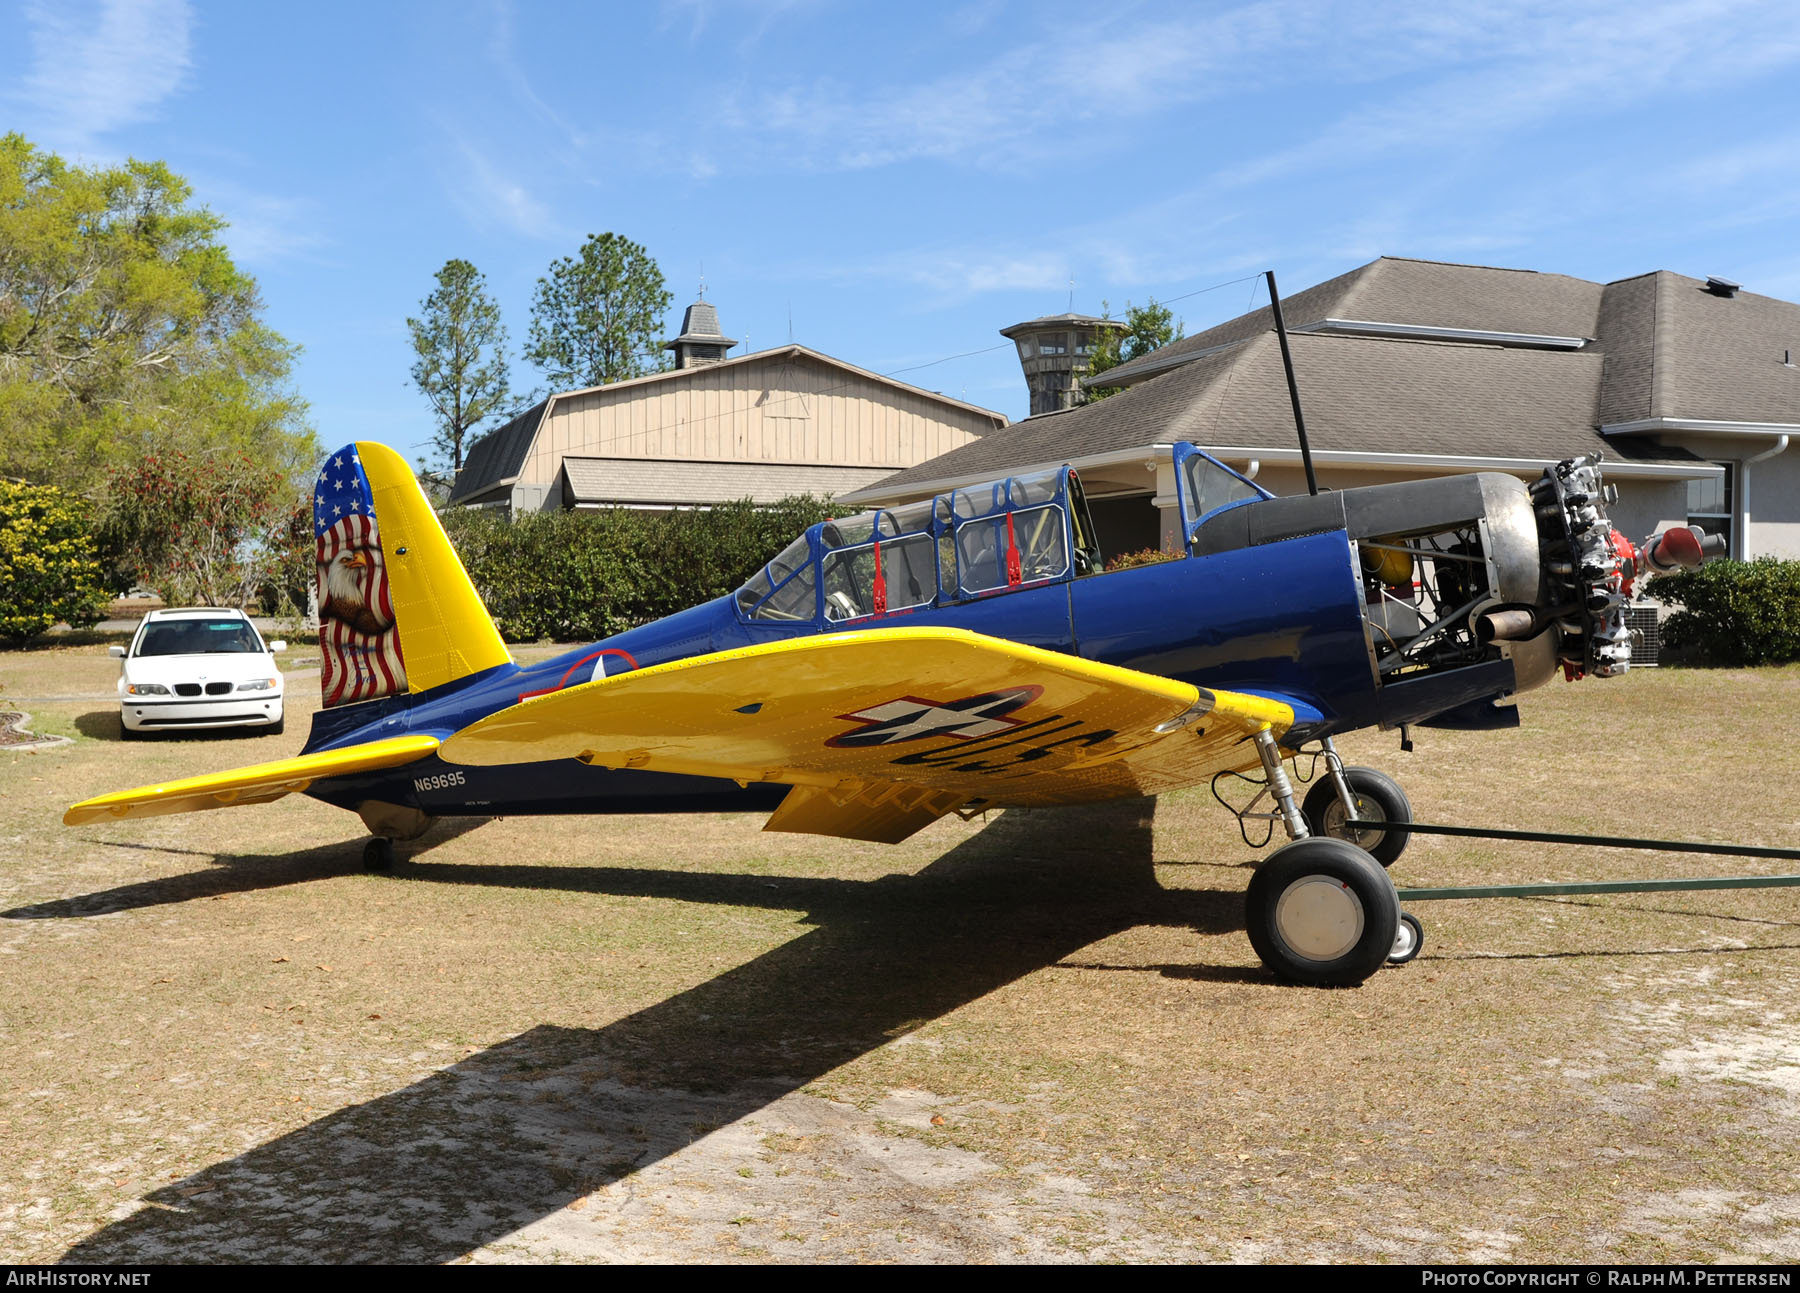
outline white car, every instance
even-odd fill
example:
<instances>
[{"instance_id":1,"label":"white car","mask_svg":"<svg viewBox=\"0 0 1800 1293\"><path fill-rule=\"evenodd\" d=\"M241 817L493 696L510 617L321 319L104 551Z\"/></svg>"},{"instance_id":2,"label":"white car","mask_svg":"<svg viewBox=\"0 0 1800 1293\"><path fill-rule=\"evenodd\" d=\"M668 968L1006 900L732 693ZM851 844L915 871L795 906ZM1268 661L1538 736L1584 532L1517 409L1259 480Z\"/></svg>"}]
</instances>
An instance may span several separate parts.
<instances>
[{"instance_id":1,"label":"white car","mask_svg":"<svg viewBox=\"0 0 1800 1293\"><path fill-rule=\"evenodd\" d=\"M197 608L152 611L145 617L129 648L113 646L109 652L122 660L119 687L123 736L128 740L156 730L190 730L237 725L252 726L265 733L278 734L284 730L283 679L272 654L286 648L286 642L266 643L244 612L233 609Z\"/></svg>"}]
</instances>

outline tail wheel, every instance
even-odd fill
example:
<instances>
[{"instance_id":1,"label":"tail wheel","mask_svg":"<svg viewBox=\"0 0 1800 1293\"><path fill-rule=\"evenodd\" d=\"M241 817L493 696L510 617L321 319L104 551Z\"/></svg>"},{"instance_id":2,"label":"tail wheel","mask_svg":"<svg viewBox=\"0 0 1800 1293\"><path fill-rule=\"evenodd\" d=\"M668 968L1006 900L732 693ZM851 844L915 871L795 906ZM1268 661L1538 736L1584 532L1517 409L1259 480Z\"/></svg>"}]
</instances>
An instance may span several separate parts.
<instances>
[{"instance_id":1,"label":"tail wheel","mask_svg":"<svg viewBox=\"0 0 1800 1293\"><path fill-rule=\"evenodd\" d=\"M1247 929L1251 943L1264 964L1281 979L1312 986L1355 986L1386 964L1394 950L1401 919L1398 895L1389 876L1367 852L1347 841L1314 835L1291 843L1274 852L1253 876L1247 894Z\"/></svg>"},{"instance_id":2,"label":"tail wheel","mask_svg":"<svg viewBox=\"0 0 1800 1293\"><path fill-rule=\"evenodd\" d=\"M385 872L391 870L395 859L395 854L392 841L383 837L373 837L365 843L363 854L363 864L365 869L372 872Z\"/></svg>"},{"instance_id":3,"label":"tail wheel","mask_svg":"<svg viewBox=\"0 0 1800 1293\"><path fill-rule=\"evenodd\" d=\"M1383 867L1391 866L1404 852L1411 832L1380 828L1362 828L1351 826L1333 777L1326 775L1319 777L1303 800L1302 811L1313 834L1351 842L1371 855ZM1375 769L1364 767L1345 767L1344 772L1359 817L1394 822L1412 822L1413 816L1409 801L1397 782Z\"/></svg>"},{"instance_id":4,"label":"tail wheel","mask_svg":"<svg viewBox=\"0 0 1800 1293\"><path fill-rule=\"evenodd\" d=\"M1387 957L1387 965L1405 965L1418 956L1423 946L1424 936L1421 922L1411 912L1401 911L1394 944Z\"/></svg>"}]
</instances>

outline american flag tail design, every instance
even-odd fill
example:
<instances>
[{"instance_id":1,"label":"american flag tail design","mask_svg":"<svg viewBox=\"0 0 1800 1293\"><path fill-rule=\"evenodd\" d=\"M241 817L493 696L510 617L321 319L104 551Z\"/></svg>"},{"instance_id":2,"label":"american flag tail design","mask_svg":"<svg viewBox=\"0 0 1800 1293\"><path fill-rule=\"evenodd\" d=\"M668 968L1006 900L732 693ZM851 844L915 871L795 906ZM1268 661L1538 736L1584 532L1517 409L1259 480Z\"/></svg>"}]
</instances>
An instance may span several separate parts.
<instances>
[{"instance_id":1,"label":"american flag tail design","mask_svg":"<svg viewBox=\"0 0 1800 1293\"><path fill-rule=\"evenodd\" d=\"M354 442L328 456L313 491L323 702L327 709L388 696L422 693L483 671L516 667L408 463L391 448L376 442Z\"/></svg>"},{"instance_id":2,"label":"american flag tail design","mask_svg":"<svg viewBox=\"0 0 1800 1293\"><path fill-rule=\"evenodd\" d=\"M373 495L357 445L350 445L328 457L314 488L314 511L322 700L326 708L407 692L407 678L393 596Z\"/></svg>"}]
</instances>

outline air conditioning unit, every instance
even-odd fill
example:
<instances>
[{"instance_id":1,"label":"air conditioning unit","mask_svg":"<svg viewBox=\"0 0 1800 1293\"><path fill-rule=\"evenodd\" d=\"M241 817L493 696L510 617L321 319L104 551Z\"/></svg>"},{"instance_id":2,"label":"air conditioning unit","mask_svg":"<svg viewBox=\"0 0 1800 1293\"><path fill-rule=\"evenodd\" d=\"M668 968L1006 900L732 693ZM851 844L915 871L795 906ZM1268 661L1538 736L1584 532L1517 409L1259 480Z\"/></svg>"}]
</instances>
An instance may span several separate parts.
<instances>
[{"instance_id":1,"label":"air conditioning unit","mask_svg":"<svg viewBox=\"0 0 1800 1293\"><path fill-rule=\"evenodd\" d=\"M1625 610L1626 625L1632 635L1631 663L1633 667L1656 667L1659 662L1661 642L1658 611L1653 607L1633 606Z\"/></svg>"}]
</instances>

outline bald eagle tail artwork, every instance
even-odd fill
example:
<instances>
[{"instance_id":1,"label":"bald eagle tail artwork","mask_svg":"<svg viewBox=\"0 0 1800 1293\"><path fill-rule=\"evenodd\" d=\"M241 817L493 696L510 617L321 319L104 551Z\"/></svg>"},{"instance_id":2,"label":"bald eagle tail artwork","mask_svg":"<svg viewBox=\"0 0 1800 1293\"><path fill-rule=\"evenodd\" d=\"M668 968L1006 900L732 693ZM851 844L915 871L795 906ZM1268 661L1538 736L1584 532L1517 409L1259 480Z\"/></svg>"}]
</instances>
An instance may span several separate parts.
<instances>
[{"instance_id":1,"label":"bald eagle tail artwork","mask_svg":"<svg viewBox=\"0 0 1800 1293\"><path fill-rule=\"evenodd\" d=\"M328 456L313 490L323 719L333 710L397 696L410 697L512 660L411 469L394 450L375 442L352 442ZM316 723L310 749L341 722Z\"/></svg>"}]
</instances>

